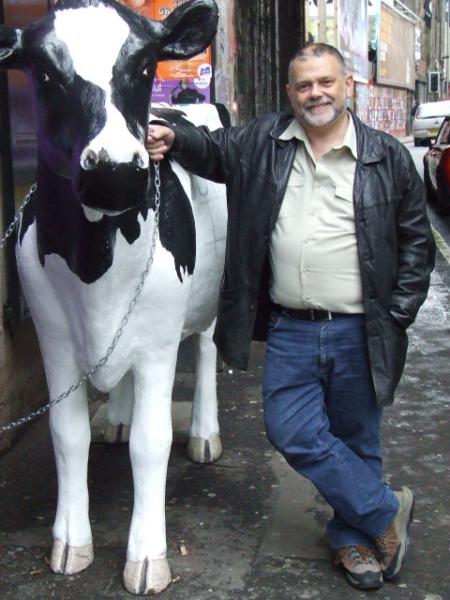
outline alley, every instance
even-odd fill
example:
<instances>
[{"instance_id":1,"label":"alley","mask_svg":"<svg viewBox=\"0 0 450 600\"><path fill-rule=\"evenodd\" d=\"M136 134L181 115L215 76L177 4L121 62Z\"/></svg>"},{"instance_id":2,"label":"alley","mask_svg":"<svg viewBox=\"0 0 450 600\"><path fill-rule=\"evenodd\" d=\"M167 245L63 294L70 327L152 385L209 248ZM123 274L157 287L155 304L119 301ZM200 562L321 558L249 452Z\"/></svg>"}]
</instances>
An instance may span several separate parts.
<instances>
[{"instance_id":1,"label":"alley","mask_svg":"<svg viewBox=\"0 0 450 600\"><path fill-rule=\"evenodd\" d=\"M334 565L323 532L330 511L312 487L293 472L269 445L264 434L260 388L263 345L255 343L249 372L243 373L224 369L219 375L219 393L224 454L215 466L197 466L186 459L182 433L178 432L170 460L166 497L169 555L175 583L161 596L161 600L358 600L367 596L351 588ZM410 332L410 348L407 364L394 406L385 410L383 434L385 476L395 489L405 483L416 492L416 507L409 558L400 578L370 596L385 600L450 600L449 548L450 494L448 459L450 451L450 373L448 367L450 352L450 305L448 295L450 272L449 260L439 251L429 296ZM0 459L0 600L124 600L132 597L122 588L122 574L132 503L132 481L127 446L92 445L89 478L92 523L96 557L88 571L67 578L50 573L47 562L51 541L51 526L55 509L56 487L55 468L45 417L24 430L14 448ZM184 372L178 374L175 401L181 411L192 392L193 374Z\"/></svg>"}]
</instances>

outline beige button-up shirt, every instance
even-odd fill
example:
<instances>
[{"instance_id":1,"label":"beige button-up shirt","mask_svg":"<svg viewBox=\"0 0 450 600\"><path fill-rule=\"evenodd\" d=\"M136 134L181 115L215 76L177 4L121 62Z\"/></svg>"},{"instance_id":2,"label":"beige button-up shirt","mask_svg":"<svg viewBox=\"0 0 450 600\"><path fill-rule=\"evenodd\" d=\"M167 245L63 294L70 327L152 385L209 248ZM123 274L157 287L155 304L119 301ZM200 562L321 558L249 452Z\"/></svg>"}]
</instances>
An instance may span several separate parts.
<instances>
[{"instance_id":1,"label":"beige button-up shirt","mask_svg":"<svg viewBox=\"0 0 450 600\"><path fill-rule=\"evenodd\" d=\"M356 135L353 122L349 117L349 125L342 144L333 148L317 161L314 156L305 131L295 118L279 137L283 140L298 139L298 145L286 192L270 242L270 259L272 271L272 280L270 294L273 301L289 308L315 308L347 313L363 313L362 291L356 239L353 199L353 185L357 154Z\"/></svg>"}]
</instances>

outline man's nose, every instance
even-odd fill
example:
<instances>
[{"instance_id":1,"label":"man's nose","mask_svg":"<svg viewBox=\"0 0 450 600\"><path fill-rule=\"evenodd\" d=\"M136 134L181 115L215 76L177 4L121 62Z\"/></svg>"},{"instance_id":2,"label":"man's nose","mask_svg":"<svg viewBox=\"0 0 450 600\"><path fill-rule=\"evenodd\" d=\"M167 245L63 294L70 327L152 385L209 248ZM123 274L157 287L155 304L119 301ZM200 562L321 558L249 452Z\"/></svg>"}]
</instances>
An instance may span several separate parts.
<instances>
[{"instance_id":1,"label":"man's nose","mask_svg":"<svg viewBox=\"0 0 450 600\"><path fill-rule=\"evenodd\" d=\"M321 86L317 83L313 83L310 89L310 95L313 97L319 97L322 95L322 91Z\"/></svg>"}]
</instances>

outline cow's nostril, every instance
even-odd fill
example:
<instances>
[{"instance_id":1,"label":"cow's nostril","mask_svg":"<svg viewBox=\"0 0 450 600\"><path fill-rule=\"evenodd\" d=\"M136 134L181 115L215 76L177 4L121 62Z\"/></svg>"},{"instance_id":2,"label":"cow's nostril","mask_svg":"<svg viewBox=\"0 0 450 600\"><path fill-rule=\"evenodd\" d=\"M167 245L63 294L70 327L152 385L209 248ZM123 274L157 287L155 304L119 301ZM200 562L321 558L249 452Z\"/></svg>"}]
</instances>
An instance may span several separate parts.
<instances>
[{"instance_id":1,"label":"cow's nostril","mask_svg":"<svg viewBox=\"0 0 450 600\"><path fill-rule=\"evenodd\" d=\"M96 166L98 162L98 158L96 154L93 150L87 150L84 156L81 161L81 165L83 169L87 170L91 170L96 167Z\"/></svg>"},{"instance_id":2,"label":"cow's nostril","mask_svg":"<svg viewBox=\"0 0 450 600\"><path fill-rule=\"evenodd\" d=\"M146 166L145 162L140 153L136 151L133 156L133 157L132 161L134 165L140 169L144 169Z\"/></svg>"},{"instance_id":3,"label":"cow's nostril","mask_svg":"<svg viewBox=\"0 0 450 600\"><path fill-rule=\"evenodd\" d=\"M106 149L102 148L99 153L98 158L99 162L101 162L105 163L110 162L110 158L109 154Z\"/></svg>"}]
</instances>

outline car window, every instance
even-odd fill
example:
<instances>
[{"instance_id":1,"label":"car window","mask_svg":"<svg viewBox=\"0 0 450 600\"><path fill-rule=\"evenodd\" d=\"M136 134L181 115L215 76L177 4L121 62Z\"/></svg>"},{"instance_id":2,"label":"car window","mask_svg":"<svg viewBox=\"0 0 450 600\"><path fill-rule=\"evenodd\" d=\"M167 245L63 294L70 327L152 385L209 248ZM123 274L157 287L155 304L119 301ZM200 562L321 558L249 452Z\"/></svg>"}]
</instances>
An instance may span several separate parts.
<instances>
[{"instance_id":1,"label":"car window","mask_svg":"<svg viewBox=\"0 0 450 600\"><path fill-rule=\"evenodd\" d=\"M441 145L443 145L450 144L450 120L448 120L443 123L440 132L436 141L436 144Z\"/></svg>"},{"instance_id":2,"label":"car window","mask_svg":"<svg viewBox=\"0 0 450 600\"><path fill-rule=\"evenodd\" d=\"M434 117L450 115L450 101L437 101L439 102L425 103L420 105L418 110L416 114L416 118L430 118Z\"/></svg>"}]
</instances>

